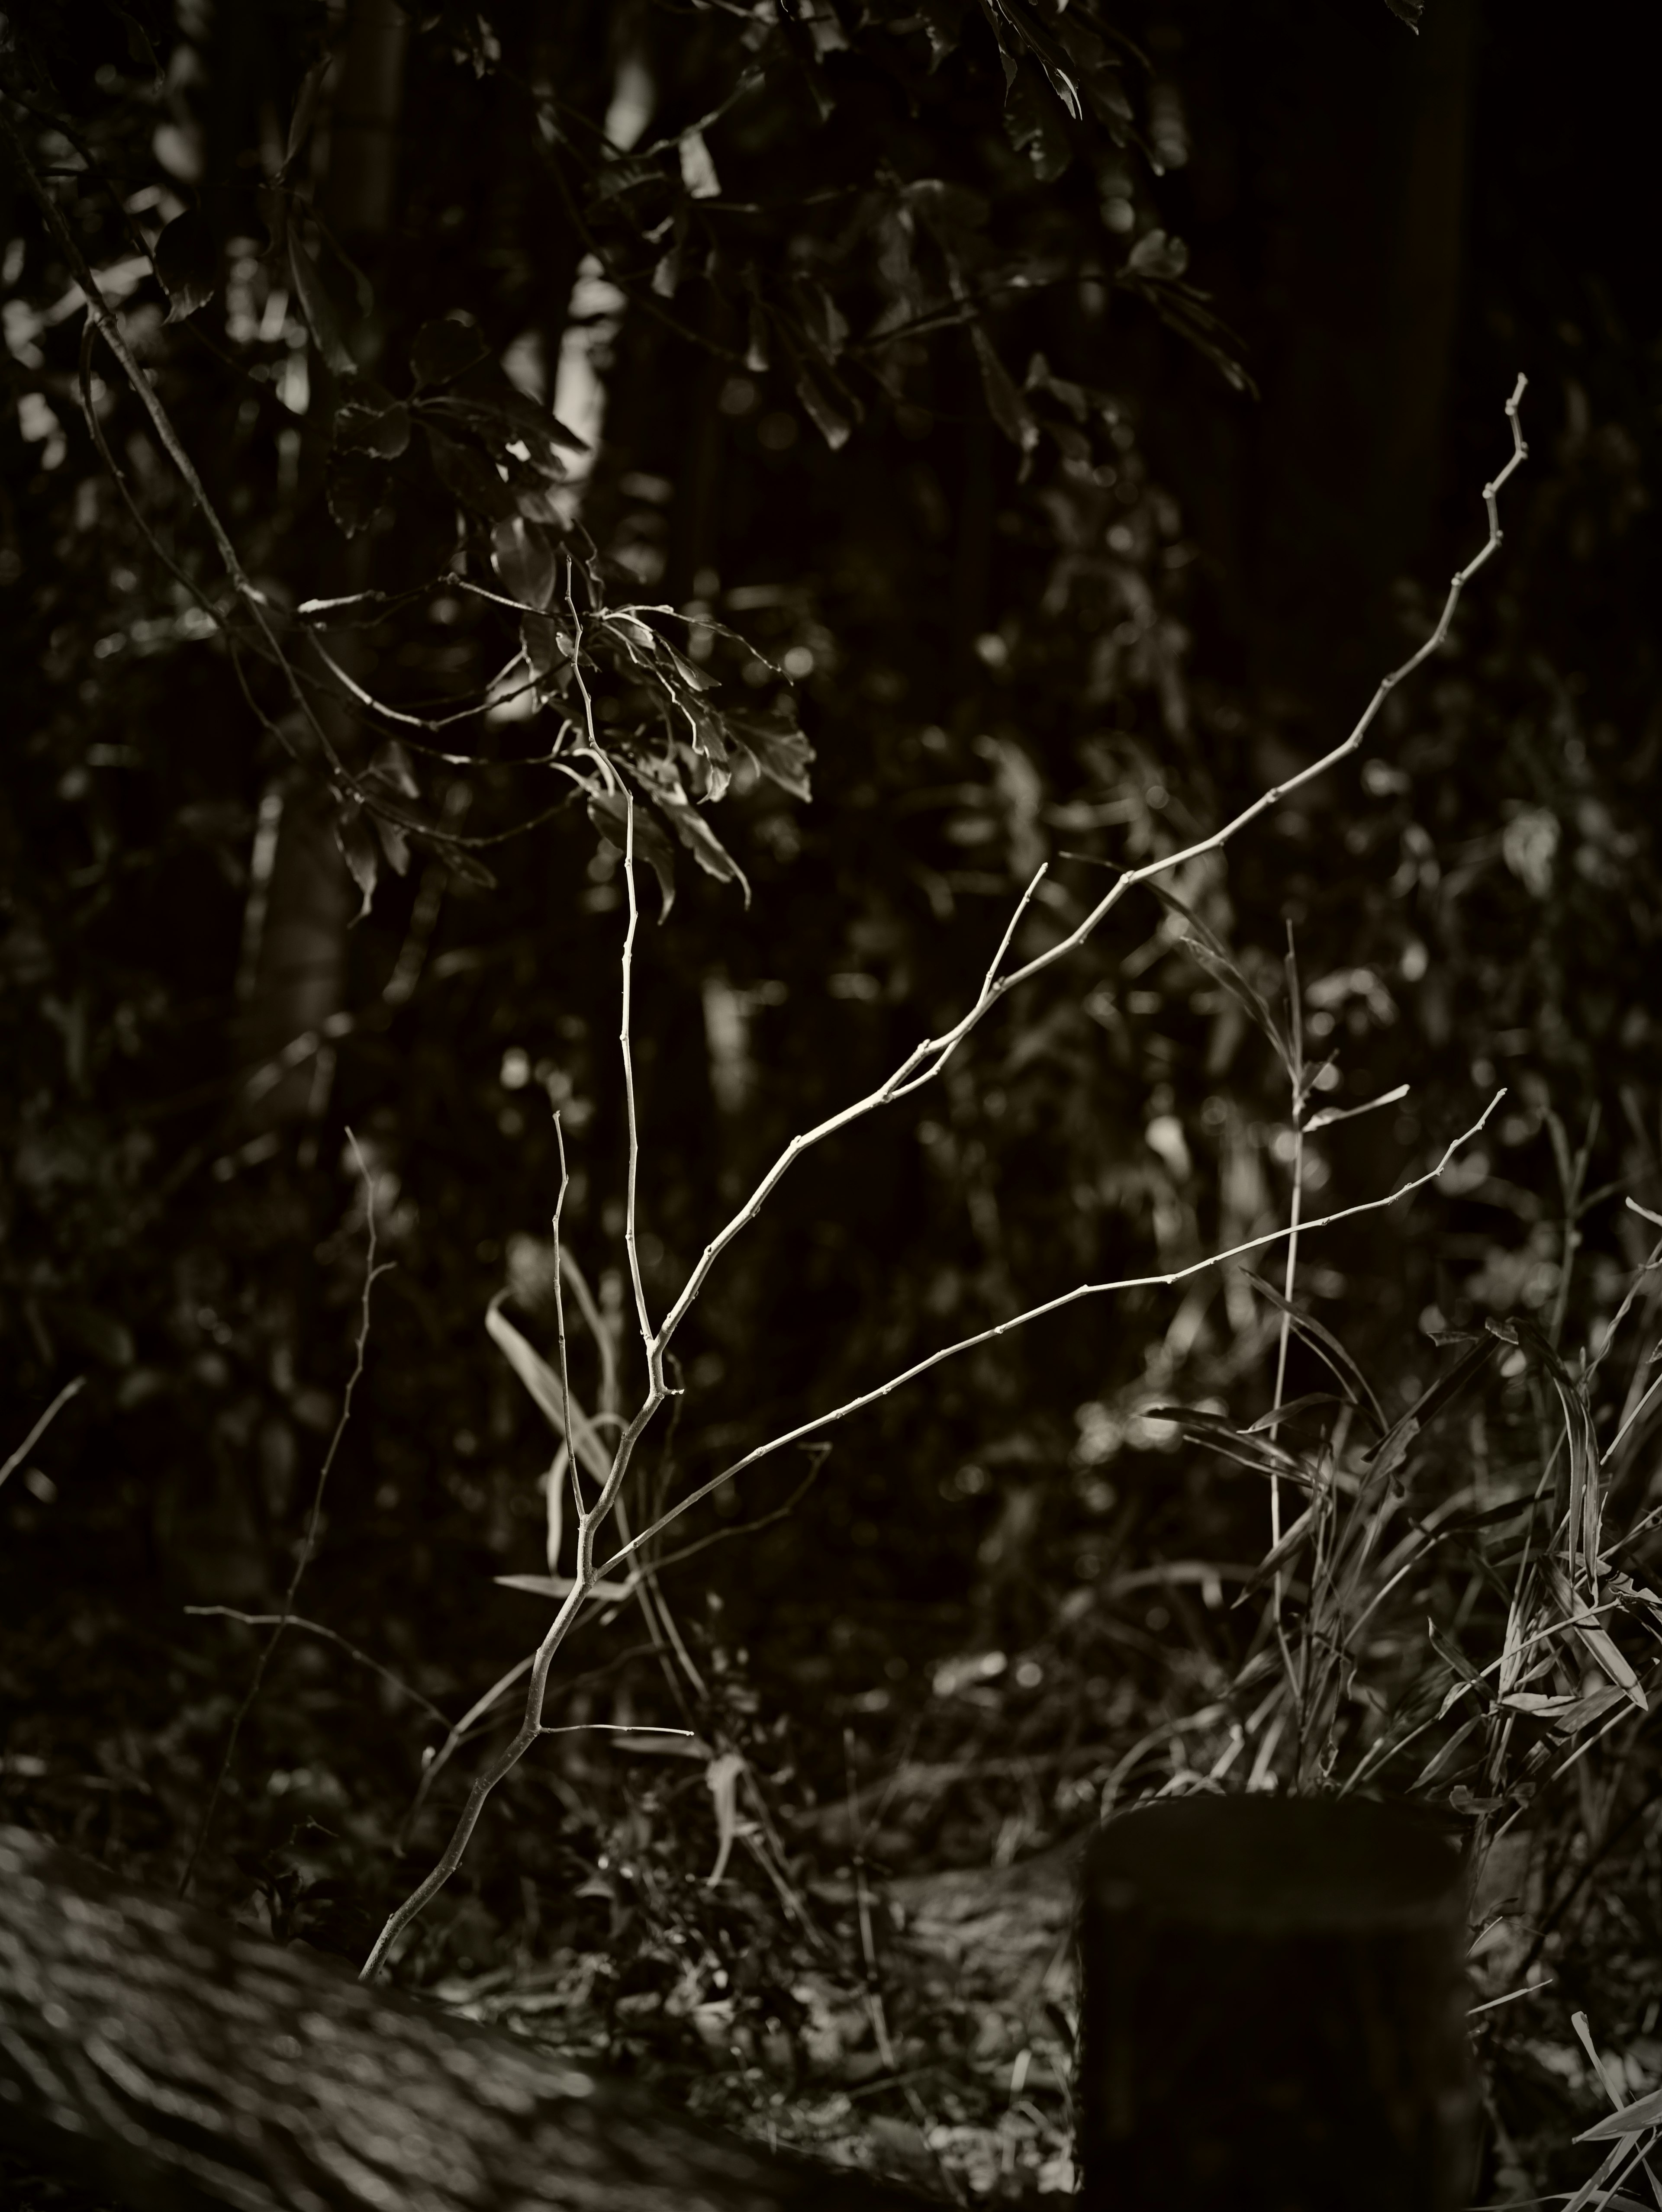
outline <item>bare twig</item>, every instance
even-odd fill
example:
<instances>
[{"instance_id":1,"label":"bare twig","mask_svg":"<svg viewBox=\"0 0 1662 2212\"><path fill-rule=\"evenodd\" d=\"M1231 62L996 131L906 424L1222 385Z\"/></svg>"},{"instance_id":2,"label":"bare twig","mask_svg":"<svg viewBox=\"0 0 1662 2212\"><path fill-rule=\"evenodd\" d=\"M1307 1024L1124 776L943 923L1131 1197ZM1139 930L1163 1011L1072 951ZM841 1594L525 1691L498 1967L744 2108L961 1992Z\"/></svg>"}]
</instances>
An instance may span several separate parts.
<instances>
[{"instance_id":1,"label":"bare twig","mask_svg":"<svg viewBox=\"0 0 1662 2212\"><path fill-rule=\"evenodd\" d=\"M379 1661L329 1626L293 1613L253 1613L227 1605L186 1605L183 1609L187 1615L225 1618L252 1627L291 1628L330 1641L431 1717L447 1729L450 1724L442 1709Z\"/></svg>"},{"instance_id":2,"label":"bare twig","mask_svg":"<svg viewBox=\"0 0 1662 2212\"><path fill-rule=\"evenodd\" d=\"M1285 798L1356 750L1390 692L1441 646L1463 589L1501 543L1496 495L1526 454L1517 416L1525 382L1520 375L1506 409L1514 443L1512 458L1482 491L1489 527L1486 544L1452 579L1439 623L1417 650L1381 681L1349 735L1309 766L1271 788L1206 836L1122 875L1075 928L1008 976L999 976L996 958L974 1004L941 1038L924 1038L879 1087L792 1139L737 1212L709 1243L654 1334L647 1313L634 1237L638 1139L629 1043L630 963L636 912L633 873L633 806L628 793L624 859L630 902L620 1030L628 1090L630 1168L626 1241L648 1372L646 1394L622 1432L595 1502L578 1513L576 1557L571 1583L532 1659L521 1728L472 1784L445 1849L427 1876L389 1917L362 1969L366 1981L379 1975L395 1942L454 1874L493 1790L539 1739L552 1660L594 1594L595 1582L640 1552L690 1508L758 1461L876 1402L947 1359L1084 1298L1138 1287L1166 1286L1296 1233L1375 1211L1434 1180L1461 1145L1484 1126L1503 1093L1499 1092L1471 1129L1448 1146L1438 1165L1382 1198L1336 1211L1318 1222L1269 1231L1179 1270L1105 1284L1084 1284L937 1352L872 1389L757 1448L624 1540L603 1569L595 1567L595 1538L618 1505L636 1444L670 1394L664 1373L667 1349L721 1255L757 1213L800 1153L892 1102L916 1081L941 1071L953 1051L1005 994L1061 961L1086 940L1133 886L1218 849ZM584 708L585 746L615 793L621 780L596 740L592 704L581 667L581 622L568 599L574 633L573 667Z\"/></svg>"},{"instance_id":3,"label":"bare twig","mask_svg":"<svg viewBox=\"0 0 1662 2212\"><path fill-rule=\"evenodd\" d=\"M625 792L626 822L624 866L627 895L628 919L621 960L620 1048L624 1071L628 1145L624 1240L641 1338L649 1367L656 1352L661 1367L661 1347L655 1346L646 1303L638 1256L636 1227L639 1143L631 1036L633 957L638 910L634 862L635 811L632 795Z\"/></svg>"},{"instance_id":4,"label":"bare twig","mask_svg":"<svg viewBox=\"0 0 1662 2212\"><path fill-rule=\"evenodd\" d=\"M1223 848L1253 822L1358 750L1386 698L1443 644L1464 589L1501 544L1497 495L1527 456L1518 414L1527 381L1520 374L1505 408L1513 441L1513 453L1482 492L1489 527L1486 542L1470 561L1452 577L1437 625L1416 650L1382 679L1349 734L1315 761L1263 793L1221 826L1189 845L1124 872L1075 928L1008 975L994 977L956 1024L941 1037L923 1039L882 1085L791 1139L743 1205L706 1247L653 1339L652 1352L662 1352L695 1303L717 1259L749 1224L800 1154L886 1105L926 1074L938 1073L958 1046L1003 995L1062 961L1090 938L1133 887Z\"/></svg>"},{"instance_id":5,"label":"bare twig","mask_svg":"<svg viewBox=\"0 0 1662 2212\"><path fill-rule=\"evenodd\" d=\"M0 1487L18 1467L24 1462L35 1444L45 1433L63 1407L85 1387L86 1378L83 1375L75 1377L60 1389L45 1412L39 1417L20 1444L0 1467Z\"/></svg>"},{"instance_id":6,"label":"bare twig","mask_svg":"<svg viewBox=\"0 0 1662 2212\"><path fill-rule=\"evenodd\" d=\"M667 1510L649 1528L611 1555L599 1571L608 1576L637 1548L747 1468L788 1445L801 1441L881 1400L941 1364L1087 1298L1146 1288L1167 1287L1288 1237L1292 1231L1278 1227L1172 1272L1081 1285L979 1332L941 1348L877 1386L758 1446ZM1474 1124L1449 1144L1435 1165L1382 1196L1340 1209L1303 1224L1304 1233L1312 1234L1343 1220L1380 1211L1436 1180L1456 1153L1483 1128L1506 1093L1499 1090Z\"/></svg>"},{"instance_id":7,"label":"bare twig","mask_svg":"<svg viewBox=\"0 0 1662 2212\"><path fill-rule=\"evenodd\" d=\"M314 1552L326 1485L350 1418L356 1389L364 1370L369 1330L371 1295L374 1282L393 1263L378 1263L374 1182L354 1133L347 1133L364 1187L367 1252L354 1363L344 1389L341 1409L320 1468L304 1534L284 1598L257 1663L254 1675L233 1720L217 1775L178 1886L179 1897L186 1895L233 1762L240 1731L259 1696L283 1630L292 1619L299 1587Z\"/></svg>"}]
</instances>

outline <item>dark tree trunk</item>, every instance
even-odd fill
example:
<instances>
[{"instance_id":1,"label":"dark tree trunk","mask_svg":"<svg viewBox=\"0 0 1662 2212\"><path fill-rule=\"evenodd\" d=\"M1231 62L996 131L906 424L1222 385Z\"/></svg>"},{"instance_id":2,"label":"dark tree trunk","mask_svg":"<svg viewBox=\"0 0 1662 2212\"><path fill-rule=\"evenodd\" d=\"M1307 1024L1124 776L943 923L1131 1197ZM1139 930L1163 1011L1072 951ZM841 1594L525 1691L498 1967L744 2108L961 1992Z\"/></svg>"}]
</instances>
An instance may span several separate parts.
<instances>
[{"instance_id":1,"label":"dark tree trunk","mask_svg":"<svg viewBox=\"0 0 1662 2212\"><path fill-rule=\"evenodd\" d=\"M902 2212L919 2201L855 2176L794 2165L697 2124L638 2089L337 1972L309 1954L279 1948L200 1912L119 1883L34 1834L0 1828L0 2137L141 2212L187 2212L227 2205L246 2212Z\"/></svg>"},{"instance_id":2,"label":"dark tree trunk","mask_svg":"<svg viewBox=\"0 0 1662 2212\"><path fill-rule=\"evenodd\" d=\"M1108 1825L1087 1854L1080 1937L1085 1996L1079 2099L1084 2209L1101 2212L1452 2212L1466 2203L1472 2162L1472 2108L1460 1967L1465 1922L1464 1869L1449 1839L1414 1810L1352 1800L1195 1797L1135 1809Z\"/></svg>"}]
</instances>

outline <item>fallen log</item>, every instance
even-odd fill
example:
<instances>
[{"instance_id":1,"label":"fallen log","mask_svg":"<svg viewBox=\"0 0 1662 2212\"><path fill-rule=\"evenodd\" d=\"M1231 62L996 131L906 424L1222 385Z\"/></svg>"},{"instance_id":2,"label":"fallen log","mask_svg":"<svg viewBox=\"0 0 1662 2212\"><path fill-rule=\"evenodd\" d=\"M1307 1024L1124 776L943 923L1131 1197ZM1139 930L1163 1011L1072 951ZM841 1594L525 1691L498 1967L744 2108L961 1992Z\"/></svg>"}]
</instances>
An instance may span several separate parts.
<instances>
[{"instance_id":1,"label":"fallen log","mask_svg":"<svg viewBox=\"0 0 1662 2212\"><path fill-rule=\"evenodd\" d=\"M0 1827L0 2135L60 2172L146 2212L918 2212L922 2201L862 2177L790 2161L703 2126L636 2087L392 1992L361 1984L315 1955L283 1948L210 1916L123 1883L32 1832Z\"/></svg>"}]
</instances>

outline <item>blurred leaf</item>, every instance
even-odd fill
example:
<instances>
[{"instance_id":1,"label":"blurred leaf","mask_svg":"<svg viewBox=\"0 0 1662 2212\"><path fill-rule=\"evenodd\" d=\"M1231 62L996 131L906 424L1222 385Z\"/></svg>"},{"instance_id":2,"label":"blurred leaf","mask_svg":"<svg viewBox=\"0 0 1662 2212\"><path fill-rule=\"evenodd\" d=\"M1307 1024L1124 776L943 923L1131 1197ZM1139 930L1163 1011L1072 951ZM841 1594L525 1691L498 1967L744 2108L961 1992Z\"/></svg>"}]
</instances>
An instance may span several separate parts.
<instances>
[{"instance_id":1,"label":"blurred leaf","mask_svg":"<svg viewBox=\"0 0 1662 2212\"><path fill-rule=\"evenodd\" d=\"M401 741L393 738L383 743L376 751L365 775L365 781L379 782L404 797L412 799L419 798L419 788L407 750Z\"/></svg>"},{"instance_id":2,"label":"blurred leaf","mask_svg":"<svg viewBox=\"0 0 1662 2212\"><path fill-rule=\"evenodd\" d=\"M1423 13L1424 0L1386 0L1386 4L1396 17L1417 34Z\"/></svg>"},{"instance_id":3,"label":"blurred leaf","mask_svg":"<svg viewBox=\"0 0 1662 2212\"><path fill-rule=\"evenodd\" d=\"M387 465L367 451L334 450L328 455L325 469L326 495L330 514L340 529L350 538L367 528L383 507L391 488L391 477Z\"/></svg>"},{"instance_id":4,"label":"blurred leaf","mask_svg":"<svg viewBox=\"0 0 1662 2212\"><path fill-rule=\"evenodd\" d=\"M155 272L170 301L166 323L180 323L211 300L217 285L220 258L217 241L200 210L190 210L165 226L152 249Z\"/></svg>"},{"instance_id":5,"label":"blurred leaf","mask_svg":"<svg viewBox=\"0 0 1662 2212\"><path fill-rule=\"evenodd\" d=\"M88 1352L114 1368L130 1367L136 1355L132 1334L122 1321L90 1304L72 1304L55 1307L54 1315L65 1334Z\"/></svg>"},{"instance_id":6,"label":"blurred leaf","mask_svg":"<svg viewBox=\"0 0 1662 2212\"><path fill-rule=\"evenodd\" d=\"M750 902L750 887L743 872L709 827L703 816L690 804L676 805L659 800L673 829L703 872L722 883L736 883L740 888L747 908Z\"/></svg>"},{"instance_id":7,"label":"blurred leaf","mask_svg":"<svg viewBox=\"0 0 1662 2212\"><path fill-rule=\"evenodd\" d=\"M362 453L387 460L400 457L409 447L412 424L407 405L390 399L378 405L355 397L344 402L337 410L332 437L336 451Z\"/></svg>"},{"instance_id":8,"label":"blurred leaf","mask_svg":"<svg viewBox=\"0 0 1662 2212\"><path fill-rule=\"evenodd\" d=\"M635 857L645 860L657 878L661 896L660 922L666 921L674 900L673 849L662 830L641 803L634 805ZM627 850L629 805L621 793L608 792L591 795L587 801L588 816L594 828L620 854Z\"/></svg>"},{"instance_id":9,"label":"blurred leaf","mask_svg":"<svg viewBox=\"0 0 1662 2212\"><path fill-rule=\"evenodd\" d=\"M291 226L288 236L288 250L295 290L320 356L335 375L349 379L356 374L356 363L342 337L336 313L315 265Z\"/></svg>"},{"instance_id":10,"label":"blurred leaf","mask_svg":"<svg viewBox=\"0 0 1662 2212\"><path fill-rule=\"evenodd\" d=\"M1136 240L1127 258L1124 269L1132 275L1149 278L1175 280L1183 277L1188 267L1188 250L1182 240L1170 237L1163 228L1151 229Z\"/></svg>"},{"instance_id":11,"label":"blurred leaf","mask_svg":"<svg viewBox=\"0 0 1662 2212\"><path fill-rule=\"evenodd\" d=\"M812 798L807 769L814 757L813 747L797 726L794 716L779 710L753 711L731 709L723 715L723 725L732 738L751 754L760 770L790 794L807 803Z\"/></svg>"},{"instance_id":12,"label":"blurred leaf","mask_svg":"<svg viewBox=\"0 0 1662 2212\"><path fill-rule=\"evenodd\" d=\"M335 839L361 896L361 907L352 920L355 925L370 914L379 870L379 854L376 841L366 820L363 807L356 800L346 800L337 808L333 825Z\"/></svg>"},{"instance_id":13,"label":"blurred leaf","mask_svg":"<svg viewBox=\"0 0 1662 2212\"><path fill-rule=\"evenodd\" d=\"M515 498L489 459L478 447L450 435L430 424L426 425L428 440L435 471L442 483L461 505L496 523L519 514Z\"/></svg>"},{"instance_id":14,"label":"blurred leaf","mask_svg":"<svg viewBox=\"0 0 1662 2212\"><path fill-rule=\"evenodd\" d=\"M971 332L989 412L1001 431L1024 453L1031 452L1038 441L1039 427L981 324L978 320L971 325Z\"/></svg>"},{"instance_id":15,"label":"blurred leaf","mask_svg":"<svg viewBox=\"0 0 1662 2212\"><path fill-rule=\"evenodd\" d=\"M487 343L476 327L446 318L430 320L423 325L411 347L411 360L417 392L430 390L450 384L489 357Z\"/></svg>"},{"instance_id":16,"label":"blurred leaf","mask_svg":"<svg viewBox=\"0 0 1662 2212\"><path fill-rule=\"evenodd\" d=\"M1004 114L1004 127L1013 146L1026 155L1040 182L1050 183L1068 168L1073 151L1062 111L1050 88L1032 66L1022 64L1008 94Z\"/></svg>"},{"instance_id":17,"label":"blurred leaf","mask_svg":"<svg viewBox=\"0 0 1662 2212\"><path fill-rule=\"evenodd\" d=\"M307 141L319 92L332 58L326 57L314 64L302 78L293 109L279 181L288 174Z\"/></svg>"},{"instance_id":18,"label":"blurred leaf","mask_svg":"<svg viewBox=\"0 0 1662 2212\"><path fill-rule=\"evenodd\" d=\"M557 557L540 527L516 513L497 522L493 532L493 563L509 595L522 604L540 610L545 609L552 597L558 577Z\"/></svg>"},{"instance_id":19,"label":"blurred leaf","mask_svg":"<svg viewBox=\"0 0 1662 2212\"><path fill-rule=\"evenodd\" d=\"M561 623L547 613L527 613L521 623L521 641L528 665L540 684L547 684L551 678L564 676L571 665L575 641Z\"/></svg>"},{"instance_id":20,"label":"blurred leaf","mask_svg":"<svg viewBox=\"0 0 1662 2212\"><path fill-rule=\"evenodd\" d=\"M160 94L165 90L165 76L148 33L139 21L127 8L117 4L113 9L125 28L129 58L136 68L149 73L155 92Z\"/></svg>"},{"instance_id":21,"label":"blurred leaf","mask_svg":"<svg viewBox=\"0 0 1662 2212\"><path fill-rule=\"evenodd\" d=\"M839 450L850 435L851 425L825 396L806 363L798 363L794 386L805 410L832 451Z\"/></svg>"},{"instance_id":22,"label":"blurred leaf","mask_svg":"<svg viewBox=\"0 0 1662 2212\"><path fill-rule=\"evenodd\" d=\"M702 130L694 128L684 132L676 143L682 181L693 200L718 198L722 188Z\"/></svg>"},{"instance_id":23,"label":"blurred leaf","mask_svg":"<svg viewBox=\"0 0 1662 2212\"><path fill-rule=\"evenodd\" d=\"M812 278L798 278L794 289L801 309L803 328L817 353L828 362L834 362L842 352L849 334L848 322L824 286Z\"/></svg>"}]
</instances>

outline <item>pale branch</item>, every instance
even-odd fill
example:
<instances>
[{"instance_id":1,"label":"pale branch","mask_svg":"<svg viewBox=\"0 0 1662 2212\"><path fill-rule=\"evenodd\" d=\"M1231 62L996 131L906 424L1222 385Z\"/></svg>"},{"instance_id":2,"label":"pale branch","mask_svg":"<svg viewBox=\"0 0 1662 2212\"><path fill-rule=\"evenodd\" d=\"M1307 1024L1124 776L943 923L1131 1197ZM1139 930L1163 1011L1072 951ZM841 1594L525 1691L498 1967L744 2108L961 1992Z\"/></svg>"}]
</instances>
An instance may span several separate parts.
<instances>
[{"instance_id":1,"label":"pale branch","mask_svg":"<svg viewBox=\"0 0 1662 2212\"><path fill-rule=\"evenodd\" d=\"M491 1792L539 1739L551 1662L604 1578L703 1498L759 1460L880 1401L943 1362L1087 1297L1142 1287L1166 1287L1283 1239L1380 1210L1435 1179L1459 1148L1483 1127L1505 1091L1499 1091L1471 1128L1448 1146L1437 1165L1383 1197L1346 1207L1294 1229L1270 1231L1177 1270L1105 1284L1084 1284L934 1353L864 1394L753 1449L625 1541L601 1569L595 1568L595 1534L616 1510L636 1444L671 1392L664 1378L665 1352L721 1254L758 1211L801 1152L892 1101L922 1075L934 1073L1001 997L1058 962L1083 943L1132 887L1221 848L1257 817L1357 749L1387 696L1442 644L1464 586L1500 545L1497 494L1526 455L1517 416L1525 380L1520 374L1506 409L1513 435L1513 454L1482 491L1489 526L1486 544L1453 578L1437 626L1415 653L1382 679L1351 733L1318 760L1271 788L1204 838L1123 873L1077 927L1007 977L997 975L998 964L1036 883L1023 899L976 1001L942 1038L922 1040L881 1085L790 1140L740 1208L707 1246L655 1334L650 1332L634 1238L638 1141L630 1045L630 982L636 906L633 878L633 803L627 791L624 861L630 902L620 1030L628 1091L630 1159L626 1240L648 1370L648 1392L622 1434L594 1504L579 1512L574 1577L532 1659L524 1715L514 1738L474 1781L440 1860L389 1917L361 1972L367 1981L379 1975L393 1944L455 1872ZM583 704L587 747L614 793L621 781L595 739L592 702L580 667L581 622L572 606L574 672Z\"/></svg>"},{"instance_id":2,"label":"pale branch","mask_svg":"<svg viewBox=\"0 0 1662 2212\"><path fill-rule=\"evenodd\" d=\"M63 1407L85 1387L86 1378L83 1375L74 1378L59 1390L49 1406L31 1427L21 1443L0 1466L0 1486L24 1462L35 1444L46 1432Z\"/></svg>"},{"instance_id":3,"label":"pale branch","mask_svg":"<svg viewBox=\"0 0 1662 2212\"><path fill-rule=\"evenodd\" d=\"M613 1510L639 1437L652 1420L667 1393L660 1386L650 1390L621 1437L606 1480L593 1506L579 1516L573 1584L533 1656L524 1713L516 1734L472 1784L441 1856L422 1882L390 1915L361 1971L360 1979L371 1982L378 1977L393 1943L446 1884L460 1863L490 1796L540 1737L548 1679L553 1660L587 1603L597 1578L594 1559L595 1529Z\"/></svg>"},{"instance_id":4,"label":"pale branch","mask_svg":"<svg viewBox=\"0 0 1662 2212\"><path fill-rule=\"evenodd\" d=\"M792 1139L743 1205L706 1247L661 1325L650 1351L661 1355L699 1295L715 1261L757 1213L799 1154L890 1103L919 1076L938 1073L953 1050L1002 996L1062 960L1090 938L1131 888L1221 848L1258 817L1357 750L1389 695L1441 646L1464 587L1501 544L1497 495L1527 456L1518 416L1527 379L1520 374L1505 408L1514 446L1511 457L1482 491L1489 527L1486 543L1452 578L1437 624L1418 648L1382 679L1349 734L1318 759L1271 787L1205 837L1124 872L1075 927L1008 976L993 978L955 1025L938 1039L924 1038L884 1084Z\"/></svg>"},{"instance_id":5,"label":"pale branch","mask_svg":"<svg viewBox=\"0 0 1662 2212\"><path fill-rule=\"evenodd\" d=\"M661 1370L661 1353L654 1364L654 1342L645 1297L638 1255L636 1227L638 1192L639 1136L633 1061L631 1027L634 945L639 918L634 862L635 811L632 795L625 792L625 841L624 856L628 918L621 959L621 979L619 1042L624 1073L628 1149L624 1231L624 1242L642 1342L654 1383Z\"/></svg>"},{"instance_id":6,"label":"pale branch","mask_svg":"<svg viewBox=\"0 0 1662 2212\"><path fill-rule=\"evenodd\" d=\"M1176 1270L1102 1283L1082 1284L977 1333L941 1348L875 1387L758 1446L666 1510L651 1526L610 1556L598 1571L607 1577L643 1543L655 1537L686 1511L759 1461L868 1407L947 1361L1088 1297L1143 1289L1168 1287L1298 1234L1310 1235L1344 1220L1381 1211L1436 1180L1459 1150L1482 1131L1507 1091L1501 1088L1471 1127L1451 1141L1436 1164L1391 1192L1300 1224L1297 1231L1286 1226L1264 1232Z\"/></svg>"},{"instance_id":7,"label":"pale branch","mask_svg":"<svg viewBox=\"0 0 1662 2212\"><path fill-rule=\"evenodd\" d=\"M319 1471L303 1536L286 1592L240 1705L233 1718L221 1764L178 1886L178 1896L186 1897L231 1768L241 1729L258 1698L286 1625L292 1620L299 1588L315 1550L327 1483L350 1419L356 1390L365 1369L374 1284L393 1263L378 1263L374 1182L356 1137L349 1129L348 1135L364 1188L367 1252L353 1364L344 1389L341 1408Z\"/></svg>"},{"instance_id":8,"label":"pale branch","mask_svg":"<svg viewBox=\"0 0 1662 2212\"><path fill-rule=\"evenodd\" d=\"M451 1725L444 1711L385 1665L328 1626L295 1613L253 1613L225 1604L187 1604L182 1609L189 1616L224 1618L250 1627L287 1627L316 1636L332 1644L430 1716L441 1726L447 1730Z\"/></svg>"}]
</instances>

